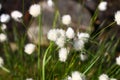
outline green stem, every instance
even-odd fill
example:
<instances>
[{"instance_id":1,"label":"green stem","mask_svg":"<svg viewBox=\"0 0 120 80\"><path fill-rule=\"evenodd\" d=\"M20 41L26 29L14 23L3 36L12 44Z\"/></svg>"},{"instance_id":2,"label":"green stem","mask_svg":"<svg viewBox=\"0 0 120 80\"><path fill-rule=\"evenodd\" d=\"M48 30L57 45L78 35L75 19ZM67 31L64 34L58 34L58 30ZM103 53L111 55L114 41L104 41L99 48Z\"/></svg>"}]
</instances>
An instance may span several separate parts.
<instances>
[{"instance_id":1,"label":"green stem","mask_svg":"<svg viewBox=\"0 0 120 80\"><path fill-rule=\"evenodd\" d=\"M48 52L52 45L51 42L49 46L45 52L43 59L42 68L42 80L45 80L45 71L46 59Z\"/></svg>"},{"instance_id":2,"label":"green stem","mask_svg":"<svg viewBox=\"0 0 120 80\"><path fill-rule=\"evenodd\" d=\"M86 74L92 67L97 61L99 58L98 56L94 61L83 73L84 74Z\"/></svg>"},{"instance_id":3,"label":"green stem","mask_svg":"<svg viewBox=\"0 0 120 80\"><path fill-rule=\"evenodd\" d=\"M11 72L6 68L2 66L1 69L9 73Z\"/></svg>"},{"instance_id":4,"label":"green stem","mask_svg":"<svg viewBox=\"0 0 120 80\"><path fill-rule=\"evenodd\" d=\"M111 23L106 27L101 30L92 37L93 40L95 37L106 29L116 23L114 22Z\"/></svg>"},{"instance_id":5,"label":"green stem","mask_svg":"<svg viewBox=\"0 0 120 80\"><path fill-rule=\"evenodd\" d=\"M41 14L38 18L39 23L38 21L39 25L39 29L38 36L39 41L38 39L38 71L40 74L40 60L41 48L40 43L41 45L41 40L42 30L42 26L41 28L42 24L42 16Z\"/></svg>"}]
</instances>

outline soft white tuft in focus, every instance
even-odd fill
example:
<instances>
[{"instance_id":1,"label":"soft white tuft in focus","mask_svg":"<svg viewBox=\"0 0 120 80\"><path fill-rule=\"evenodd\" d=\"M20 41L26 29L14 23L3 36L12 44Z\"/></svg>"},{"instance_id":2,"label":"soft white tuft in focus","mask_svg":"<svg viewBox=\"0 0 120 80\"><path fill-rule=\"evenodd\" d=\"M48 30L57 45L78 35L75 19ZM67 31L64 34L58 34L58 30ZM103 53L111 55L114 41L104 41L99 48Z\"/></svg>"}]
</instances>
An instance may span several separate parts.
<instances>
[{"instance_id":1,"label":"soft white tuft in focus","mask_svg":"<svg viewBox=\"0 0 120 80\"><path fill-rule=\"evenodd\" d=\"M63 15L62 18L62 23L65 25L69 25L71 22L71 16L69 15Z\"/></svg>"},{"instance_id":2,"label":"soft white tuft in focus","mask_svg":"<svg viewBox=\"0 0 120 80\"><path fill-rule=\"evenodd\" d=\"M6 23L10 21L10 16L7 14L3 14L0 16L0 20L2 23Z\"/></svg>"},{"instance_id":3,"label":"soft white tuft in focus","mask_svg":"<svg viewBox=\"0 0 120 80\"><path fill-rule=\"evenodd\" d=\"M0 42L3 42L7 40L7 36L3 33L0 33Z\"/></svg>"},{"instance_id":4,"label":"soft white tuft in focus","mask_svg":"<svg viewBox=\"0 0 120 80\"><path fill-rule=\"evenodd\" d=\"M120 66L120 57L119 55L116 59L116 64Z\"/></svg>"},{"instance_id":5,"label":"soft white tuft in focus","mask_svg":"<svg viewBox=\"0 0 120 80\"><path fill-rule=\"evenodd\" d=\"M108 75L104 74L103 74L99 76L99 80L109 80L109 79Z\"/></svg>"},{"instance_id":6,"label":"soft white tuft in focus","mask_svg":"<svg viewBox=\"0 0 120 80\"><path fill-rule=\"evenodd\" d=\"M83 40L75 39L74 42L73 47L74 45L74 49L78 51L78 50L82 50L84 48L84 44L85 44Z\"/></svg>"},{"instance_id":7,"label":"soft white tuft in focus","mask_svg":"<svg viewBox=\"0 0 120 80\"><path fill-rule=\"evenodd\" d=\"M34 4L30 6L29 10L29 14L33 16L34 17L36 17L41 14L41 6L38 4Z\"/></svg>"},{"instance_id":8,"label":"soft white tuft in focus","mask_svg":"<svg viewBox=\"0 0 120 80\"><path fill-rule=\"evenodd\" d=\"M84 75L83 74L78 72L79 71L75 71L74 73L73 71L71 78L72 76L72 80L86 80Z\"/></svg>"},{"instance_id":9,"label":"soft white tuft in focus","mask_svg":"<svg viewBox=\"0 0 120 80\"><path fill-rule=\"evenodd\" d=\"M58 46L58 47L62 48L60 47L64 47L65 43L65 37L61 37L57 39L56 42L56 43Z\"/></svg>"},{"instance_id":10,"label":"soft white tuft in focus","mask_svg":"<svg viewBox=\"0 0 120 80\"><path fill-rule=\"evenodd\" d=\"M66 34L67 38L72 39L74 38L75 34L74 30L70 27L69 27L66 32Z\"/></svg>"},{"instance_id":11,"label":"soft white tuft in focus","mask_svg":"<svg viewBox=\"0 0 120 80\"><path fill-rule=\"evenodd\" d=\"M11 12L11 16L15 21L20 22L21 22L23 15L20 11L16 10L15 10Z\"/></svg>"},{"instance_id":12,"label":"soft white tuft in focus","mask_svg":"<svg viewBox=\"0 0 120 80\"><path fill-rule=\"evenodd\" d=\"M58 37L57 33L58 35L58 33L56 29L53 29L49 30L49 31L47 35L47 38L52 41L56 41Z\"/></svg>"},{"instance_id":13,"label":"soft white tuft in focus","mask_svg":"<svg viewBox=\"0 0 120 80\"><path fill-rule=\"evenodd\" d=\"M98 5L98 9L101 11L105 11L107 8L107 2L105 1L104 1L100 2L100 4Z\"/></svg>"},{"instance_id":14,"label":"soft white tuft in focus","mask_svg":"<svg viewBox=\"0 0 120 80\"><path fill-rule=\"evenodd\" d=\"M31 43L29 43L25 45L24 50L27 54L32 54L33 53L35 49L35 45Z\"/></svg>"},{"instance_id":15,"label":"soft white tuft in focus","mask_svg":"<svg viewBox=\"0 0 120 80\"><path fill-rule=\"evenodd\" d=\"M87 33L79 33L77 34L78 38L78 39L83 40L85 42L87 42L89 37L91 36Z\"/></svg>"},{"instance_id":16,"label":"soft white tuft in focus","mask_svg":"<svg viewBox=\"0 0 120 80\"><path fill-rule=\"evenodd\" d=\"M47 3L49 7L53 7L54 6L54 2L51 0L47 0Z\"/></svg>"},{"instance_id":17,"label":"soft white tuft in focus","mask_svg":"<svg viewBox=\"0 0 120 80\"><path fill-rule=\"evenodd\" d=\"M116 12L114 18L115 16L115 20L118 26L119 24L120 26L120 11L118 11Z\"/></svg>"},{"instance_id":18,"label":"soft white tuft in focus","mask_svg":"<svg viewBox=\"0 0 120 80\"><path fill-rule=\"evenodd\" d=\"M1 56L0 58L0 66L1 68L4 64L3 58Z\"/></svg>"},{"instance_id":19,"label":"soft white tuft in focus","mask_svg":"<svg viewBox=\"0 0 120 80\"><path fill-rule=\"evenodd\" d=\"M67 48L61 48L59 51L59 59L61 62L65 62L67 59L68 54L69 52Z\"/></svg>"}]
</instances>

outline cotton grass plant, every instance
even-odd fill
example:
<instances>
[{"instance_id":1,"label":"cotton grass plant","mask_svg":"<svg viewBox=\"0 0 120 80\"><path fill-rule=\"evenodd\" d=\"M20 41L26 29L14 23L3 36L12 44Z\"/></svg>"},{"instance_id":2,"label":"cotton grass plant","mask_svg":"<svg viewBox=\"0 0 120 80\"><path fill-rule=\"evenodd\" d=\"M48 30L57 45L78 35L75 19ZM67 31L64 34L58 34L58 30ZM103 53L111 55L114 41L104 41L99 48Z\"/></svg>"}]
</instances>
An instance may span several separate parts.
<instances>
[{"instance_id":1,"label":"cotton grass plant","mask_svg":"<svg viewBox=\"0 0 120 80\"><path fill-rule=\"evenodd\" d=\"M15 42L16 47L17 47L15 51L12 51L12 49L10 44L11 42L7 36L8 34L2 27L3 24L1 20L0 41L0 69L0 79L3 80L9 79L14 80L119 80L120 78L120 55L116 56L116 49L119 44L120 39L118 38L116 41L115 36L116 34L111 35L110 39L108 40L107 38L104 40L99 39L99 36L109 27L111 27L117 23L119 26L120 20L120 19L118 15L120 15L118 11L115 15L115 22L110 23L109 25L94 34L93 33L92 31L81 32L74 30L71 26L70 28L71 19L72 19L70 15L69 14L65 14L65 15L61 17L61 24L63 25L67 25L66 29L64 29L60 26L59 28L56 28L56 21L59 15L59 11L56 11L55 16L53 23L53 28L49 30L49 31L46 37L47 37L49 41L49 45L46 47L41 46L41 42L42 38L41 34L43 33L42 28L42 9L40 5L38 4L34 4L28 9L29 13L33 18L37 18L39 22L39 37L38 35L39 40L38 44L34 43L31 43L31 42L27 40L27 32L21 36L16 27L16 23L19 22L23 24L26 30L27 28L22 21L23 14L20 12L16 10L11 13L11 18L15 19L14 23L13 38ZM98 9L97 9L95 13L91 19L91 22L89 27L93 27L94 21L96 20ZM50 7L55 7L53 2L50 1L52 0L47 0L49 1L48 3ZM103 11L107 8L102 8ZM31 36L33 36L31 32L30 31Z\"/></svg>"}]
</instances>

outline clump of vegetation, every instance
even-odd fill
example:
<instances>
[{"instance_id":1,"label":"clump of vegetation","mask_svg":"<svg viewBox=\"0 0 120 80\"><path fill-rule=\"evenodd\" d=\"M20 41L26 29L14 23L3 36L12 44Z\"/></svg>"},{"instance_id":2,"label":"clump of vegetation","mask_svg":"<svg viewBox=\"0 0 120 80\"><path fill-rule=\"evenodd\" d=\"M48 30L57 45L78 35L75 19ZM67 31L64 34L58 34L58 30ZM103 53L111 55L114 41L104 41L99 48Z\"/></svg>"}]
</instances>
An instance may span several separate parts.
<instances>
[{"instance_id":1,"label":"clump of vegetation","mask_svg":"<svg viewBox=\"0 0 120 80\"><path fill-rule=\"evenodd\" d=\"M4 80L8 79L13 80L63 80L119 80L120 78L120 56L118 52L117 51L117 46L118 48L120 42L120 38L116 38L116 32L112 32L114 33L109 37L104 37L103 33L106 33L107 28L114 28L113 25L120 25L120 11L117 11L114 16L114 22L111 22L111 23L100 30L93 32L92 27L93 29L94 23L97 18L99 10L100 11L105 11L107 8L107 2L103 1L98 6L93 16L92 16L89 24L84 31L70 27L72 22L72 18L70 14L65 14L61 17L58 9L56 9L52 27L47 33L48 34L43 36L44 33L42 23L42 15L43 15L42 11L43 7L40 6L43 4L35 4L31 5L28 11L30 15L38 21L37 31L35 30L34 34L28 30L28 27L24 24L22 12L18 11L19 10L12 11L10 15L8 14L2 14L0 17L1 26L0 29L0 80ZM7 27L5 23L6 23L10 22L9 21L11 17L14 20L13 35L12 37L14 41L13 43L9 38L9 32L6 31ZM26 30L27 31L23 33L19 33L19 29L18 31L16 24L19 23L23 25ZM55 7L55 3L51 0L48 0L47 5L52 8ZM40 45L44 42L44 37L47 38L47 46ZM58 20L60 20L59 27L56 27ZM0 9L2 8L2 4L0 4ZM30 38L35 38L33 42L32 39ZM32 18L31 21L32 23ZM67 27L62 27L65 26ZM30 41L29 38L31 39Z\"/></svg>"}]
</instances>

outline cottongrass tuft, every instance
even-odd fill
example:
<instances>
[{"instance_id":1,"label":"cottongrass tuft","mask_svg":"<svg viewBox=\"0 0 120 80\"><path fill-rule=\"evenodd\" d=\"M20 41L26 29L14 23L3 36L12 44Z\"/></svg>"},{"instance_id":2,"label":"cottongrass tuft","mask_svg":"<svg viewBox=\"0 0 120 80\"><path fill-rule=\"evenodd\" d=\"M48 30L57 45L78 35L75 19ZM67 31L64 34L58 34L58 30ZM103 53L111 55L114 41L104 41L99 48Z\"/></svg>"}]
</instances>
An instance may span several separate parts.
<instances>
[{"instance_id":1,"label":"cottongrass tuft","mask_svg":"<svg viewBox=\"0 0 120 80\"><path fill-rule=\"evenodd\" d=\"M65 25L69 25L71 22L71 16L68 14L64 15L62 17L62 23Z\"/></svg>"},{"instance_id":2,"label":"cottongrass tuft","mask_svg":"<svg viewBox=\"0 0 120 80\"><path fill-rule=\"evenodd\" d=\"M65 43L65 39L66 41L65 37L61 37L57 39L55 43L56 43L57 46L61 48L62 47L64 47Z\"/></svg>"},{"instance_id":3,"label":"cottongrass tuft","mask_svg":"<svg viewBox=\"0 0 120 80\"><path fill-rule=\"evenodd\" d=\"M120 11L117 11L114 16L115 18L115 22L116 20L117 25L120 25Z\"/></svg>"},{"instance_id":4,"label":"cottongrass tuft","mask_svg":"<svg viewBox=\"0 0 120 80\"><path fill-rule=\"evenodd\" d=\"M105 1L104 1L100 2L100 4L98 5L98 9L101 11L105 11L107 8L107 4L109 4Z\"/></svg>"},{"instance_id":5,"label":"cottongrass tuft","mask_svg":"<svg viewBox=\"0 0 120 80\"><path fill-rule=\"evenodd\" d=\"M32 54L34 51L36 46L34 45L36 44L29 43L25 45L24 49L25 53L30 54Z\"/></svg>"},{"instance_id":6,"label":"cottongrass tuft","mask_svg":"<svg viewBox=\"0 0 120 80\"><path fill-rule=\"evenodd\" d=\"M77 37L78 35L78 39L83 40L85 42L87 42L89 37L91 36L87 33L81 33L83 32L79 33L78 31Z\"/></svg>"},{"instance_id":7,"label":"cottongrass tuft","mask_svg":"<svg viewBox=\"0 0 120 80\"><path fill-rule=\"evenodd\" d=\"M2 24L1 26L1 30L4 31L7 29L7 25L6 24Z\"/></svg>"},{"instance_id":8,"label":"cottongrass tuft","mask_svg":"<svg viewBox=\"0 0 120 80\"><path fill-rule=\"evenodd\" d=\"M116 59L116 64L120 66L120 57L119 55Z\"/></svg>"},{"instance_id":9,"label":"cottongrass tuft","mask_svg":"<svg viewBox=\"0 0 120 80\"><path fill-rule=\"evenodd\" d=\"M47 0L47 3L49 7L53 7L54 6L54 2L51 0Z\"/></svg>"},{"instance_id":10,"label":"cottongrass tuft","mask_svg":"<svg viewBox=\"0 0 120 80\"><path fill-rule=\"evenodd\" d=\"M0 33L0 42L3 42L7 40L7 38L6 34L2 33Z\"/></svg>"},{"instance_id":11,"label":"cottongrass tuft","mask_svg":"<svg viewBox=\"0 0 120 80\"><path fill-rule=\"evenodd\" d=\"M77 71L72 72L72 75L70 76L68 76L67 80L86 80L85 75Z\"/></svg>"},{"instance_id":12,"label":"cottongrass tuft","mask_svg":"<svg viewBox=\"0 0 120 80\"><path fill-rule=\"evenodd\" d=\"M69 27L66 32L66 37L70 39L73 39L75 35L75 34L74 30L70 27Z\"/></svg>"},{"instance_id":13,"label":"cottongrass tuft","mask_svg":"<svg viewBox=\"0 0 120 80\"><path fill-rule=\"evenodd\" d=\"M8 23L10 21L10 17L9 14L2 14L0 17L0 21L3 23Z\"/></svg>"},{"instance_id":14,"label":"cottongrass tuft","mask_svg":"<svg viewBox=\"0 0 120 80\"><path fill-rule=\"evenodd\" d=\"M52 41L56 41L58 36L57 34L57 30L56 29L53 29L49 30L49 31L47 35L47 38Z\"/></svg>"},{"instance_id":15,"label":"cottongrass tuft","mask_svg":"<svg viewBox=\"0 0 120 80\"><path fill-rule=\"evenodd\" d=\"M74 42L73 45L74 49L78 51L83 49L84 47L85 42L83 40L75 39L74 38Z\"/></svg>"},{"instance_id":16,"label":"cottongrass tuft","mask_svg":"<svg viewBox=\"0 0 120 80\"><path fill-rule=\"evenodd\" d=\"M34 4L30 6L29 10L29 14L33 16L34 17L36 17L40 15L41 13L41 6L38 4Z\"/></svg>"},{"instance_id":17,"label":"cottongrass tuft","mask_svg":"<svg viewBox=\"0 0 120 80\"><path fill-rule=\"evenodd\" d=\"M86 53L82 52L80 55L81 62L82 61L84 61L88 59L88 55Z\"/></svg>"},{"instance_id":18,"label":"cottongrass tuft","mask_svg":"<svg viewBox=\"0 0 120 80\"><path fill-rule=\"evenodd\" d=\"M109 80L109 78L107 74L102 74L99 76L99 80Z\"/></svg>"},{"instance_id":19,"label":"cottongrass tuft","mask_svg":"<svg viewBox=\"0 0 120 80\"><path fill-rule=\"evenodd\" d=\"M61 62L65 62L67 59L67 58L69 51L67 48L61 48L59 51L59 59Z\"/></svg>"},{"instance_id":20,"label":"cottongrass tuft","mask_svg":"<svg viewBox=\"0 0 120 80\"><path fill-rule=\"evenodd\" d=\"M21 22L22 19L20 19L24 16L23 15L20 11L16 10L15 10L11 12L11 16L15 21L20 22Z\"/></svg>"},{"instance_id":21,"label":"cottongrass tuft","mask_svg":"<svg viewBox=\"0 0 120 80\"><path fill-rule=\"evenodd\" d=\"M65 31L62 29L52 29L48 32L47 37L48 39L55 42L59 47L64 47L65 41L66 40Z\"/></svg>"}]
</instances>

